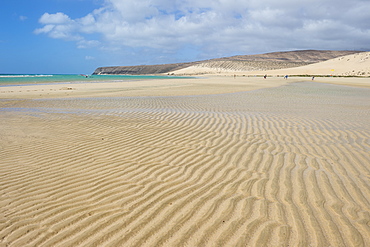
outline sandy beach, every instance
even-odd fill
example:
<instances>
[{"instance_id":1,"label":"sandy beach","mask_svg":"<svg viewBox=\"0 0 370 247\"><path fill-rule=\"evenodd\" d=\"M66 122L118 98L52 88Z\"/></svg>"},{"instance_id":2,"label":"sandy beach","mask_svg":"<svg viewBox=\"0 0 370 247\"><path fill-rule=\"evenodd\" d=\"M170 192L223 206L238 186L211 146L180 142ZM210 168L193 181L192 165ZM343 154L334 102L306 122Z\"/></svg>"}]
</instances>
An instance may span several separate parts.
<instances>
[{"instance_id":1,"label":"sandy beach","mask_svg":"<svg viewBox=\"0 0 370 247\"><path fill-rule=\"evenodd\" d=\"M188 79L151 80L119 83L59 84L0 87L0 246L255 246L370 246L370 78L308 78L254 77L224 75Z\"/></svg>"}]
</instances>

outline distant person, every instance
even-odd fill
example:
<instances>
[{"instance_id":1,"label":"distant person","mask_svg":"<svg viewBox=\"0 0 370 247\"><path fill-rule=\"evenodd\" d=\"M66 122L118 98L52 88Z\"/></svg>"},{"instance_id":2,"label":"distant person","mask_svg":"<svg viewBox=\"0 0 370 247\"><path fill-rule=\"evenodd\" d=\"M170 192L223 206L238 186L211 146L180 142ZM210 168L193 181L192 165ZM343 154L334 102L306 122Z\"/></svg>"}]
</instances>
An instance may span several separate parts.
<instances>
[{"instance_id":1,"label":"distant person","mask_svg":"<svg viewBox=\"0 0 370 247\"><path fill-rule=\"evenodd\" d=\"M264 79L268 78L267 77L267 75L264 75Z\"/></svg>"},{"instance_id":2,"label":"distant person","mask_svg":"<svg viewBox=\"0 0 370 247\"><path fill-rule=\"evenodd\" d=\"M284 79L288 79L288 75L286 75L285 74Z\"/></svg>"},{"instance_id":3,"label":"distant person","mask_svg":"<svg viewBox=\"0 0 370 247\"><path fill-rule=\"evenodd\" d=\"M314 78L316 77L312 76L312 80L314 80Z\"/></svg>"}]
</instances>

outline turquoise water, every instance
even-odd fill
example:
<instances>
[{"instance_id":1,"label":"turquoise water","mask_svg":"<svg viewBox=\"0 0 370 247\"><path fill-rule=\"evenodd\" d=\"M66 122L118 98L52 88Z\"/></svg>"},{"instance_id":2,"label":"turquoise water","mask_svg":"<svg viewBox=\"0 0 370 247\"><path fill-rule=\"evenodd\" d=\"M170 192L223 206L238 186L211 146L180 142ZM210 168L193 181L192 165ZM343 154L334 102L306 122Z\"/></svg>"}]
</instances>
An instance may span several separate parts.
<instances>
[{"instance_id":1,"label":"turquoise water","mask_svg":"<svg viewBox=\"0 0 370 247\"><path fill-rule=\"evenodd\" d=\"M61 83L74 83L89 82L114 81L140 80L159 79L183 78L184 77L164 76L147 76L125 75L90 75L87 77L83 75L77 75L55 74L41 74L43 75L35 74L0 74L0 86L11 85L19 85L38 84Z\"/></svg>"}]
</instances>

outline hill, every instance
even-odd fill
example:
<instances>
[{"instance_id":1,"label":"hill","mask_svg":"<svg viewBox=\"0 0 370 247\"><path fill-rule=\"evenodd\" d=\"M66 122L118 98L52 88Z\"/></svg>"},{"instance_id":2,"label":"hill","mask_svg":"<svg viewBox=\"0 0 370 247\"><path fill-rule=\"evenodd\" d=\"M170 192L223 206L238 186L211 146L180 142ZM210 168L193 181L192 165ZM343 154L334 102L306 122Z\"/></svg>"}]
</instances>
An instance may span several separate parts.
<instances>
[{"instance_id":1,"label":"hill","mask_svg":"<svg viewBox=\"0 0 370 247\"><path fill-rule=\"evenodd\" d=\"M280 75L317 75L326 76L330 75L335 76L370 76L370 52L363 52L339 57L321 62L299 67L282 69L277 70L263 71L259 71L259 74ZM250 73L251 74L258 74L258 70Z\"/></svg>"},{"instance_id":2,"label":"hill","mask_svg":"<svg viewBox=\"0 0 370 247\"><path fill-rule=\"evenodd\" d=\"M187 74L187 71L198 68L199 72L196 74L210 72L215 73L215 71L222 72L245 71L267 70L271 70L296 67L302 66L328 60L334 58L351 54L358 53L358 51L341 51L319 50L300 50L298 51L277 52L253 55L241 55L186 63L165 64L157 65L118 66L100 67L95 70L93 74L127 74L134 75L157 74L162 74L164 73L171 74L176 70L176 74L181 73Z\"/></svg>"}]
</instances>

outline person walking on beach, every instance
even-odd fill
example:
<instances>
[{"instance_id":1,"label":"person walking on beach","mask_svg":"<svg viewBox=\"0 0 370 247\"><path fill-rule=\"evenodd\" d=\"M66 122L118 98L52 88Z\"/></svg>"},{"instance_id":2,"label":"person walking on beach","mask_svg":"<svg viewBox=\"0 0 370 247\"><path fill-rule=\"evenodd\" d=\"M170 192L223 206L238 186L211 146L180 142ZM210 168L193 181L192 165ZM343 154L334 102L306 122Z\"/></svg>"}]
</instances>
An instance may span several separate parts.
<instances>
[{"instance_id":1,"label":"person walking on beach","mask_svg":"<svg viewBox=\"0 0 370 247\"><path fill-rule=\"evenodd\" d=\"M267 75L264 75L264 79L268 78L267 77Z\"/></svg>"},{"instance_id":2,"label":"person walking on beach","mask_svg":"<svg viewBox=\"0 0 370 247\"><path fill-rule=\"evenodd\" d=\"M313 81L315 77L313 75L312 79Z\"/></svg>"}]
</instances>

